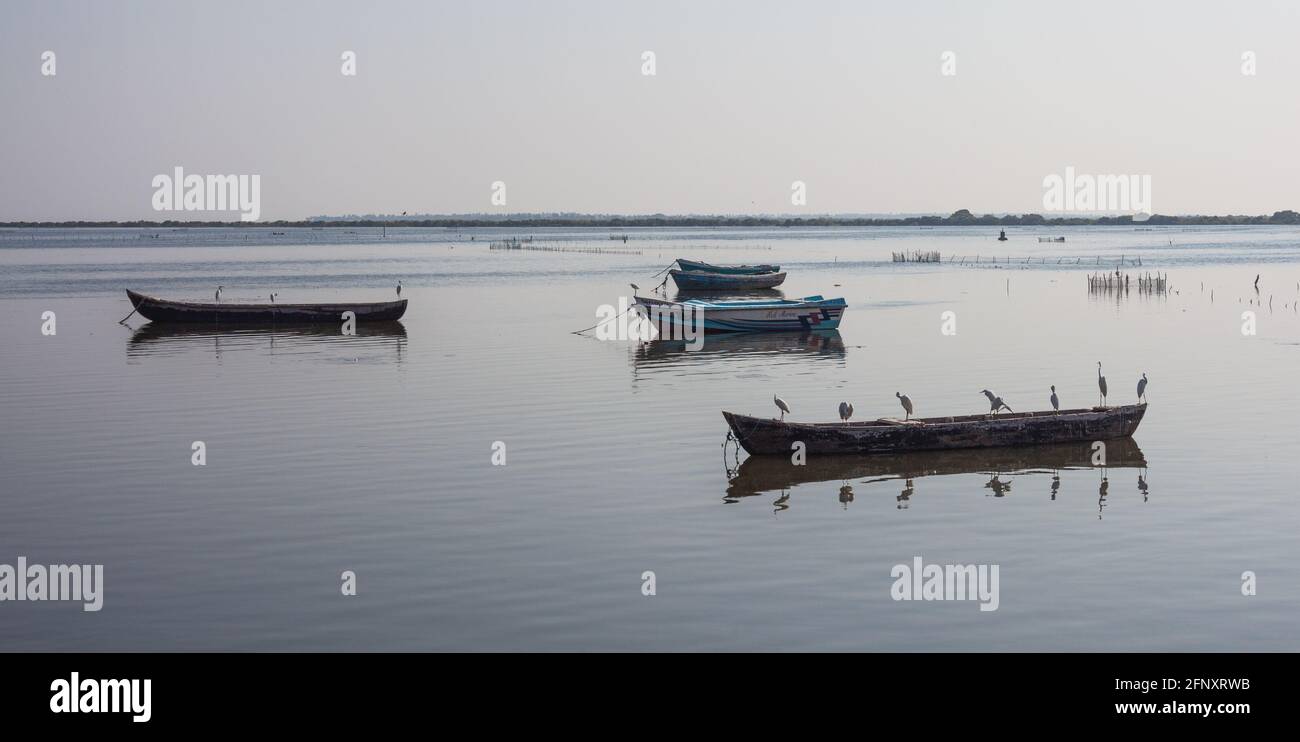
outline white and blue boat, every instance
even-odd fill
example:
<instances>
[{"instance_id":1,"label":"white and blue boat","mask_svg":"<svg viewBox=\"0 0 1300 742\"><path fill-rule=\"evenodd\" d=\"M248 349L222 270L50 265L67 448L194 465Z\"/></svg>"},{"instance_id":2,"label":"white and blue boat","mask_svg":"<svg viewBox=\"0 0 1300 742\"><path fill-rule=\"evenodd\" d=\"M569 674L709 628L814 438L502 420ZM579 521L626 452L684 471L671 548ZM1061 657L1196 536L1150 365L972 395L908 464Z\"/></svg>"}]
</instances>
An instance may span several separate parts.
<instances>
[{"instance_id":1,"label":"white and blue boat","mask_svg":"<svg viewBox=\"0 0 1300 742\"><path fill-rule=\"evenodd\" d=\"M779 265L762 264L754 265L715 265L702 262L678 258L676 262L681 271L703 273L751 275L773 273L777 273L781 270Z\"/></svg>"},{"instance_id":2,"label":"white and blue boat","mask_svg":"<svg viewBox=\"0 0 1300 742\"><path fill-rule=\"evenodd\" d=\"M682 271L674 269L669 272L679 289L690 291L734 291L768 289L777 287L785 280L786 274L782 272L755 274L730 274Z\"/></svg>"},{"instance_id":3,"label":"white and blue boat","mask_svg":"<svg viewBox=\"0 0 1300 742\"><path fill-rule=\"evenodd\" d=\"M843 298L827 299L821 296L811 296L795 300L778 299L734 301L707 301L699 298L678 302L638 296L634 305L637 312L659 326L662 331L685 325L692 332L702 328L704 332L804 332L837 329L847 305Z\"/></svg>"}]
</instances>

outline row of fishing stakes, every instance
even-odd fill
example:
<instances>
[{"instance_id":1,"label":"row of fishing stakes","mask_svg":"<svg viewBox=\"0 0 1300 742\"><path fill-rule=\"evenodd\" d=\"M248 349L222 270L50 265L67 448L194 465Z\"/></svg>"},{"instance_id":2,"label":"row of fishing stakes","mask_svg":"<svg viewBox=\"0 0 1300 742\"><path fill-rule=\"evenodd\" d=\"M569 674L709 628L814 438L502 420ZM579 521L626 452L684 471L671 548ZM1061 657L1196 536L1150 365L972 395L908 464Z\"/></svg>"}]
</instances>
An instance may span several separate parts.
<instances>
[{"instance_id":1,"label":"row of fishing stakes","mask_svg":"<svg viewBox=\"0 0 1300 742\"><path fill-rule=\"evenodd\" d=\"M1002 410L1015 413L1002 398L988 389L980 391L990 403L990 416L995 416ZM1102 365L1099 360L1098 367L1099 407L1104 407L1108 389L1106 379L1102 372ZM909 420L914 411L912 399L907 395L897 391L895 395L905 412L905 421ZM1144 372L1136 387L1139 404L1145 402L1146 398L1145 392L1148 384L1147 374ZM848 402L841 402L839 406L839 418L846 423L851 417L855 408ZM791 409L786 401L774 394L773 401L780 412L780 419L783 420L786 413L790 413ZM1054 411L1059 412L1060 407L1055 385L1052 385L1049 401Z\"/></svg>"}]
</instances>

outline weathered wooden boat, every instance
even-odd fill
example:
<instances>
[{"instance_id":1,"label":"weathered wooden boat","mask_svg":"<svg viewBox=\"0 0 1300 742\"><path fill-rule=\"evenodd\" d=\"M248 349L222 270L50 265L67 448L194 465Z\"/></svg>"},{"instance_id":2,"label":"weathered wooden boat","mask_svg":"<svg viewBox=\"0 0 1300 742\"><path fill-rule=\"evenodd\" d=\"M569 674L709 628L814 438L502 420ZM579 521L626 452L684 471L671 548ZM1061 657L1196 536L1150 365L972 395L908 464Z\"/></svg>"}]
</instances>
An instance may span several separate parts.
<instances>
[{"instance_id":1,"label":"weathered wooden boat","mask_svg":"<svg viewBox=\"0 0 1300 742\"><path fill-rule=\"evenodd\" d=\"M875 481L966 474L1024 474L1095 468L1145 468L1147 464L1143 453L1133 438L1121 438L1108 443L1104 465L1095 463L1091 442L1082 442L982 449L938 450L901 453L884 453L868 456L848 454L810 457L803 465L795 465L788 456L753 456L746 459L733 471L729 472L728 497L738 498L783 491L800 485L857 480Z\"/></svg>"},{"instance_id":2,"label":"weathered wooden boat","mask_svg":"<svg viewBox=\"0 0 1300 742\"><path fill-rule=\"evenodd\" d=\"M229 302L215 303L180 302L161 299L126 290L135 312L154 322L224 324L291 324L342 323L344 312L353 312L357 322L390 322L399 319L406 310L407 300L373 303L287 304L272 303L262 304Z\"/></svg>"},{"instance_id":3,"label":"weathered wooden boat","mask_svg":"<svg viewBox=\"0 0 1300 742\"><path fill-rule=\"evenodd\" d=\"M678 258L675 262L682 271L721 274L745 274L749 275L769 273L776 273L780 271L780 266L768 264L746 265L718 265Z\"/></svg>"},{"instance_id":4,"label":"weathered wooden boat","mask_svg":"<svg viewBox=\"0 0 1300 742\"><path fill-rule=\"evenodd\" d=\"M856 422L802 423L746 416L724 411L723 415L740 445L752 455L777 454L789 456L795 443L803 443L807 454L866 454L1032 445L1107 440L1128 437L1134 433L1146 412L1147 404L1099 408L1000 414L996 416L975 415L913 419L909 421L890 419Z\"/></svg>"},{"instance_id":5,"label":"weathered wooden boat","mask_svg":"<svg viewBox=\"0 0 1300 742\"><path fill-rule=\"evenodd\" d=\"M662 336L668 339L679 338L682 328L702 329L706 332L802 332L837 329L846 307L844 298L826 299L820 296L812 296L797 300L709 301L698 299L676 302L637 296L634 306L637 312L657 325Z\"/></svg>"},{"instance_id":6,"label":"weathered wooden boat","mask_svg":"<svg viewBox=\"0 0 1300 742\"><path fill-rule=\"evenodd\" d=\"M787 277L784 272L753 274L736 274L693 272L682 271L674 269L669 272L679 289L701 291L726 291L768 289L778 287Z\"/></svg>"}]
</instances>

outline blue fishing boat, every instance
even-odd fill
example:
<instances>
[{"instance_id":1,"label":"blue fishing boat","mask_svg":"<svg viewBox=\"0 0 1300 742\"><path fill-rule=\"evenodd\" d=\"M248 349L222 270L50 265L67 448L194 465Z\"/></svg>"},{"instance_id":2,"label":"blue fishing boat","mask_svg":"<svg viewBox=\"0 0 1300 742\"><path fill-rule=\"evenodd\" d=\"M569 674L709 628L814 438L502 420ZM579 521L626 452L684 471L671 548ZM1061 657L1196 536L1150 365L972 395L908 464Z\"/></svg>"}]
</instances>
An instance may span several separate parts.
<instances>
[{"instance_id":1,"label":"blue fishing boat","mask_svg":"<svg viewBox=\"0 0 1300 742\"><path fill-rule=\"evenodd\" d=\"M718 274L735 274L750 275L772 273L780 272L780 266L767 264L751 265L715 265L702 262L678 258L675 262L682 271Z\"/></svg>"},{"instance_id":2,"label":"blue fishing boat","mask_svg":"<svg viewBox=\"0 0 1300 742\"><path fill-rule=\"evenodd\" d=\"M844 298L826 299L821 296L811 296L796 300L709 301L698 299L677 302L638 296L634 305L637 312L657 325L662 333L667 331L678 332L680 328L701 329L705 332L800 332L837 329L846 307Z\"/></svg>"},{"instance_id":3,"label":"blue fishing boat","mask_svg":"<svg viewBox=\"0 0 1300 742\"><path fill-rule=\"evenodd\" d=\"M682 271L674 269L669 272L678 288L684 290L707 291L727 291L769 289L781 285L787 276L784 272L756 274L730 274Z\"/></svg>"}]
</instances>

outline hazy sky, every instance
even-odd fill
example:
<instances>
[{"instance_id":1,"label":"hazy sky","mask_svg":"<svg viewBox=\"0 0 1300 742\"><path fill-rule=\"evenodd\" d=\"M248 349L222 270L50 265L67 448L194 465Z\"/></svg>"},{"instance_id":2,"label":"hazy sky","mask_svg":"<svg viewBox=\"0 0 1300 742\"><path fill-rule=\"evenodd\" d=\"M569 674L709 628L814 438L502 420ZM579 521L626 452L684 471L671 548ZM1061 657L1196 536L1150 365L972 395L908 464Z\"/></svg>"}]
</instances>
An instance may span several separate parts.
<instances>
[{"instance_id":1,"label":"hazy sky","mask_svg":"<svg viewBox=\"0 0 1300 742\"><path fill-rule=\"evenodd\" d=\"M1265 213L1300 206L1300 2L768 2L744 1L440 2L31 2L4 0L0 32L0 220L199 218L153 211L151 179L179 165L192 173L260 174L263 220L347 213L546 211L666 213L1042 211L1043 178L1073 165L1080 173L1151 175L1153 210L1160 213ZM807 183L807 206L790 205L791 182ZM357 76L340 74L345 49L357 53ZM492 182L506 183L507 206L490 204ZM56 76L41 75L42 52L56 52ZM956 76L940 75L943 52L956 54ZM642 75L642 52L656 54L656 76ZM1244 51L1255 52L1257 75L1242 75Z\"/></svg>"}]
</instances>

